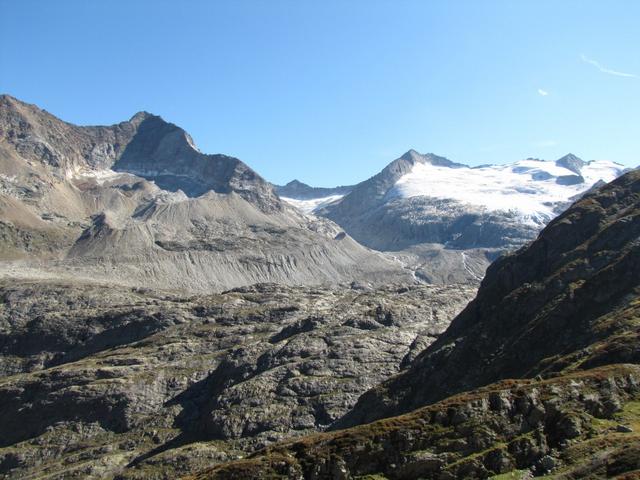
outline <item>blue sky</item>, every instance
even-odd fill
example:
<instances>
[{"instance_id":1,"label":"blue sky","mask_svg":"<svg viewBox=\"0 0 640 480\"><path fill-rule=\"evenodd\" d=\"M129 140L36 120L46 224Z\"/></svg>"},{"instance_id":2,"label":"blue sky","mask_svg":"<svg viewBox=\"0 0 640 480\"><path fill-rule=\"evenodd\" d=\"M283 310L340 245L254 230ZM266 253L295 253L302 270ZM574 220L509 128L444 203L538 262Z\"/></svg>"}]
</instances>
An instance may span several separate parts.
<instances>
[{"instance_id":1,"label":"blue sky","mask_svg":"<svg viewBox=\"0 0 640 480\"><path fill-rule=\"evenodd\" d=\"M273 0L185 1L66 1L0 0L0 90L39 106L74 124L111 124L131 117L137 111L146 109L186 129L203 152L229 154L241 158L269 180L282 183L295 177L315 185L347 184L366 179L410 148L423 152L433 152L467 164L502 163L529 157L555 159L570 151L586 159L609 159L631 166L640 165L640 2L632 0L480 1Z\"/></svg>"}]
</instances>

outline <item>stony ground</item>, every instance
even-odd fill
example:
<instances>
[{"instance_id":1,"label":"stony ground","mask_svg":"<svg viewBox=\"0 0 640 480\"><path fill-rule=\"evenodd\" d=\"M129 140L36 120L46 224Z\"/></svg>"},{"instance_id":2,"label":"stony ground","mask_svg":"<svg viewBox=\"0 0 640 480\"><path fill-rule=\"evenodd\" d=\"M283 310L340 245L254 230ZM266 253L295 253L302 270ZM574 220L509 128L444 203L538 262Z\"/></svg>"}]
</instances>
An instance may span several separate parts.
<instances>
[{"instance_id":1,"label":"stony ground","mask_svg":"<svg viewBox=\"0 0 640 480\"><path fill-rule=\"evenodd\" d=\"M286 287L267 284L211 295L186 296L173 293L66 281L3 279L0 284L0 473L10 478L166 478L236 458L276 440L324 430L351 408L362 393L396 372L436 338L475 293L468 286L396 286L374 289L355 284L324 288Z\"/></svg>"}]
</instances>

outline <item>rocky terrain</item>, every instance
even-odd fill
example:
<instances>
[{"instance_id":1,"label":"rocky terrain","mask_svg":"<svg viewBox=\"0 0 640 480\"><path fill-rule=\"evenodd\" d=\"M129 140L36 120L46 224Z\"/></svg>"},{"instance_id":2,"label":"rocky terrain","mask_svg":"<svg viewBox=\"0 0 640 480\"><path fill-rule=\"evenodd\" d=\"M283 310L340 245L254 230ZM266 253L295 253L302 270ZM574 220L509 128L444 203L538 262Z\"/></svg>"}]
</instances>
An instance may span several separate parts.
<instances>
[{"instance_id":1,"label":"rocky terrain","mask_svg":"<svg viewBox=\"0 0 640 480\"><path fill-rule=\"evenodd\" d=\"M553 478L637 478L640 473L640 192L640 172L631 172L586 196L547 226L533 243L491 265L476 297L453 321L449 328L404 370L362 396L354 408L332 427L355 426L349 429L272 445L244 460L227 463L202 472L194 478L359 478L366 479L452 478L522 478L552 474Z\"/></svg>"},{"instance_id":2,"label":"rocky terrain","mask_svg":"<svg viewBox=\"0 0 640 480\"><path fill-rule=\"evenodd\" d=\"M122 285L139 285L195 291L219 290L261 282L275 282L292 285L325 284L354 281L378 282L413 281L412 273L393 260L361 246L332 222L304 215L280 200L272 186L240 160L223 155L205 155L197 150L188 134L178 127L144 111L133 116L131 120L107 127L79 127L62 121L36 107L3 94L0 98L0 270L40 269L49 274L112 281Z\"/></svg>"},{"instance_id":3,"label":"rocky terrain","mask_svg":"<svg viewBox=\"0 0 640 480\"><path fill-rule=\"evenodd\" d=\"M7 478L168 478L238 457L277 440L323 430L346 413L362 393L409 364L427 345L434 341L475 292L468 286L392 286L374 289L355 284L330 287L290 287L267 284L241 288L218 294L187 296L168 291L118 287L109 284L15 279L0 281L0 474Z\"/></svg>"},{"instance_id":4,"label":"rocky terrain","mask_svg":"<svg viewBox=\"0 0 640 480\"><path fill-rule=\"evenodd\" d=\"M113 126L78 127L6 95L0 97L0 477L9 479L42 478L170 479L186 475L197 479L297 478L301 479L524 478L549 475L558 478L630 478L640 475L640 171L630 171L605 186L623 170L611 162L585 162L570 154L552 163L530 159L510 165L470 168L439 157L410 151L373 178L352 187L318 190L298 182L275 188L237 158L202 154L185 131L145 111ZM525 245L516 252L497 258L501 252Z\"/></svg>"},{"instance_id":5,"label":"rocky terrain","mask_svg":"<svg viewBox=\"0 0 640 480\"><path fill-rule=\"evenodd\" d=\"M482 478L505 479L528 479L536 477L560 479L604 478L633 479L640 473L640 394L638 385L640 370L637 365L621 365L614 367L603 367L546 380L517 380L500 382L465 394L460 394L408 414L341 431L284 442L268 447L247 459L226 463L186 478L193 479L260 479L264 478L385 480Z\"/></svg>"}]
</instances>

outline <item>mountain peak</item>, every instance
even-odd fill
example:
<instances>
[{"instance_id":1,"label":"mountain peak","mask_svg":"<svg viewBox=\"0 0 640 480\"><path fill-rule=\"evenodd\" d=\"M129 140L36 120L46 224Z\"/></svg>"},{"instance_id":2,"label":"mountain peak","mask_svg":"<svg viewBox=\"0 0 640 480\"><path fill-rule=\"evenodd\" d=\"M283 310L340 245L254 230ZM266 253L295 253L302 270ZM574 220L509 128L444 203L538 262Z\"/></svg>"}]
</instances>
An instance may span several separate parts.
<instances>
[{"instance_id":1,"label":"mountain peak","mask_svg":"<svg viewBox=\"0 0 640 480\"><path fill-rule=\"evenodd\" d=\"M0 94L0 104L16 106L20 105L25 106L34 106L26 102L24 102L8 94Z\"/></svg>"},{"instance_id":2,"label":"mountain peak","mask_svg":"<svg viewBox=\"0 0 640 480\"><path fill-rule=\"evenodd\" d=\"M555 162L557 166L563 167L579 175L581 174L581 169L587 163L572 153L568 153L568 154L562 157Z\"/></svg>"},{"instance_id":3,"label":"mountain peak","mask_svg":"<svg viewBox=\"0 0 640 480\"><path fill-rule=\"evenodd\" d=\"M129 121L130 123L138 125L144 121L153 118L162 118L158 116L146 111L140 111L133 115Z\"/></svg>"},{"instance_id":4,"label":"mountain peak","mask_svg":"<svg viewBox=\"0 0 640 480\"><path fill-rule=\"evenodd\" d=\"M10 95L8 94L0 94L0 102L3 103L11 103L18 102L18 100Z\"/></svg>"},{"instance_id":5,"label":"mountain peak","mask_svg":"<svg viewBox=\"0 0 640 480\"><path fill-rule=\"evenodd\" d=\"M401 159L412 162L422 162L424 155L413 149L410 149L401 156L400 159Z\"/></svg>"},{"instance_id":6,"label":"mountain peak","mask_svg":"<svg viewBox=\"0 0 640 480\"><path fill-rule=\"evenodd\" d=\"M8 94L0 94L0 106L4 112L18 112L22 114L29 111L38 112L44 112L36 106L22 101Z\"/></svg>"},{"instance_id":7,"label":"mountain peak","mask_svg":"<svg viewBox=\"0 0 640 480\"><path fill-rule=\"evenodd\" d=\"M579 157L572 153L567 153L567 154L560 158L558 161L565 160L581 160Z\"/></svg>"},{"instance_id":8,"label":"mountain peak","mask_svg":"<svg viewBox=\"0 0 640 480\"><path fill-rule=\"evenodd\" d=\"M286 184L284 187L298 187L311 188L309 185L296 179L294 179Z\"/></svg>"}]
</instances>

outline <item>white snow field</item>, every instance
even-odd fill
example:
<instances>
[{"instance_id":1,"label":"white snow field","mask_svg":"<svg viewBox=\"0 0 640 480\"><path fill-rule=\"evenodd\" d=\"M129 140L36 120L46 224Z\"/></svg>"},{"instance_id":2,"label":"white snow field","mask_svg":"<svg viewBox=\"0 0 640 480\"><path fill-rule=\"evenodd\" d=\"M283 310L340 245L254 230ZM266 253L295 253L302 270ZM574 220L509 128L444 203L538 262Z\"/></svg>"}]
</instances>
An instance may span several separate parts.
<instances>
[{"instance_id":1,"label":"white snow field","mask_svg":"<svg viewBox=\"0 0 640 480\"><path fill-rule=\"evenodd\" d=\"M580 169L584 182L571 185L557 183L558 177L576 175L573 171L558 165L553 161L548 161L528 159L510 164L485 166L473 168L469 167L455 168L418 163L413 167L411 171L400 178L388 194L388 199L424 196L442 199L451 199L462 203L483 207L490 211L504 211L517 212L524 221L542 225L555 217L554 208L558 203L568 201L573 197L587 190L600 180L608 182L619 176L624 169L622 165L608 161L589 161Z\"/></svg>"}]
</instances>

